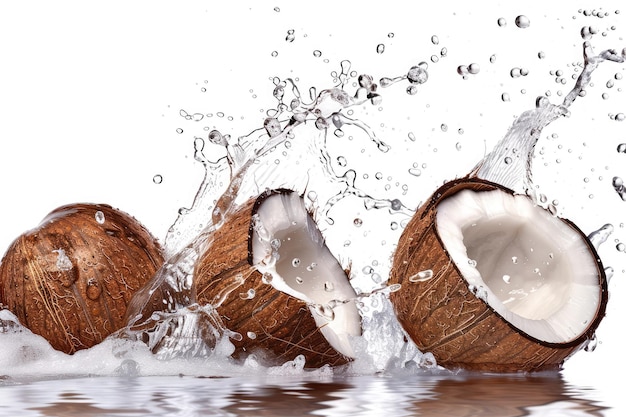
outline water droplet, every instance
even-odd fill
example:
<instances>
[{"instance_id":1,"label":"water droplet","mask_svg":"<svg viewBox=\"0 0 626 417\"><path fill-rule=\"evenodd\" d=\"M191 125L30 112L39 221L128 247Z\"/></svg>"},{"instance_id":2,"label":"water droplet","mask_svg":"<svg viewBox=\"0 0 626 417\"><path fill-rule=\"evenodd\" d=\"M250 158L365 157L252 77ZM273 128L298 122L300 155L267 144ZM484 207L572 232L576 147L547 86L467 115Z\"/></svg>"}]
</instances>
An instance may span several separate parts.
<instances>
[{"instance_id":1,"label":"water droplet","mask_svg":"<svg viewBox=\"0 0 626 417\"><path fill-rule=\"evenodd\" d=\"M625 117L624 113L618 113L617 115L616 113L615 119L616 121L620 121L620 122L625 120L626 119L626 115Z\"/></svg>"},{"instance_id":2,"label":"water droplet","mask_svg":"<svg viewBox=\"0 0 626 417\"><path fill-rule=\"evenodd\" d=\"M431 37L431 41L433 45L438 45L439 43L439 39L437 35L432 35Z\"/></svg>"},{"instance_id":3,"label":"water droplet","mask_svg":"<svg viewBox=\"0 0 626 417\"><path fill-rule=\"evenodd\" d=\"M488 294L487 291L484 287L471 284L469 286L468 284L468 289L478 298L484 301L484 302L488 302L487 301Z\"/></svg>"},{"instance_id":4,"label":"water droplet","mask_svg":"<svg viewBox=\"0 0 626 417\"><path fill-rule=\"evenodd\" d=\"M105 222L105 216L103 212L98 210L95 214L95 219L97 223L102 224Z\"/></svg>"},{"instance_id":5,"label":"water droplet","mask_svg":"<svg viewBox=\"0 0 626 417\"><path fill-rule=\"evenodd\" d=\"M292 261L292 266L295 267L299 267L299 266L301 262L299 258L293 258Z\"/></svg>"},{"instance_id":6,"label":"water droplet","mask_svg":"<svg viewBox=\"0 0 626 417\"><path fill-rule=\"evenodd\" d=\"M257 336L256 333L249 331L251 332L247 332L247 336L248 338L253 340L256 339Z\"/></svg>"},{"instance_id":7,"label":"water droplet","mask_svg":"<svg viewBox=\"0 0 626 417\"><path fill-rule=\"evenodd\" d=\"M328 281L326 281L324 285L324 289L326 292L330 292L334 291L334 284L332 282Z\"/></svg>"},{"instance_id":8,"label":"water droplet","mask_svg":"<svg viewBox=\"0 0 626 417\"><path fill-rule=\"evenodd\" d=\"M402 208L402 204L400 200L398 199L395 199L391 200L391 209L395 211L397 211L401 209Z\"/></svg>"},{"instance_id":9,"label":"water droplet","mask_svg":"<svg viewBox=\"0 0 626 417\"><path fill-rule=\"evenodd\" d=\"M412 282L421 282L426 281L432 278L433 276L433 271L429 269L428 270L424 270L419 272L413 276L409 277L409 281Z\"/></svg>"},{"instance_id":10,"label":"water droplet","mask_svg":"<svg viewBox=\"0 0 626 417\"><path fill-rule=\"evenodd\" d=\"M100 297L102 290L100 286L98 281L94 278L90 278L87 283L86 294L89 299L94 301L99 299L98 298Z\"/></svg>"},{"instance_id":11,"label":"water droplet","mask_svg":"<svg viewBox=\"0 0 626 417\"><path fill-rule=\"evenodd\" d=\"M241 299L247 300L252 299L255 297L256 293L254 289L250 289L245 293L240 293L239 295Z\"/></svg>"},{"instance_id":12,"label":"water droplet","mask_svg":"<svg viewBox=\"0 0 626 417\"><path fill-rule=\"evenodd\" d=\"M612 178L612 184L615 190L618 194L622 200L626 201L626 187L625 187L623 179L617 176Z\"/></svg>"},{"instance_id":13,"label":"water droplet","mask_svg":"<svg viewBox=\"0 0 626 417\"><path fill-rule=\"evenodd\" d=\"M598 250L599 246L607 240L609 236L613 232L614 228L612 224L605 224L599 229L589 234L588 238L596 250Z\"/></svg>"},{"instance_id":14,"label":"water droplet","mask_svg":"<svg viewBox=\"0 0 626 417\"><path fill-rule=\"evenodd\" d=\"M477 74L480 72L480 68L479 64L475 63L471 63L468 67L468 72L471 74Z\"/></svg>"},{"instance_id":15,"label":"water droplet","mask_svg":"<svg viewBox=\"0 0 626 417\"><path fill-rule=\"evenodd\" d=\"M360 87L364 88L368 91L371 91L375 89L375 85L373 81L373 77L370 75L365 74L361 74L358 78L358 83Z\"/></svg>"},{"instance_id":16,"label":"water droplet","mask_svg":"<svg viewBox=\"0 0 626 417\"><path fill-rule=\"evenodd\" d=\"M267 133L270 137L275 137L281 134L282 133L282 129L278 120L270 117L271 118L266 118L264 122L264 127Z\"/></svg>"},{"instance_id":17,"label":"water droplet","mask_svg":"<svg viewBox=\"0 0 626 417\"><path fill-rule=\"evenodd\" d=\"M319 50L315 50L314 49L313 54L316 57L320 57L322 56L322 52Z\"/></svg>"},{"instance_id":18,"label":"water droplet","mask_svg":"<svg viewBox=\"0 0 626 417\"><path fill-rule=\"evenodd\" d=\"M517 264L518 262L518 257L516 256L512 256L512 262L513 264Z\"/></svg>"},{"instance_id":19,"label":"water droplet","mask_svg":"<svg viewBox=\"0 0 626 417\"><path fill-rule=\"evenodd\" d=\"M262 278L262 282L265 284L271 284L271 283L273 279L273 275L270 273L266 273L268 272L264 273L263 272Z\"/></svg>"},{"instance_id":20,"label":"water droplet","mask_svg":"<svg viewBox=\"0 0 626 417\"><path fill-rule=\"evenodd\" d=\"M183 133L183 129L181 128L177 128L176 131L176 133L181 134Z\"/></svg>"},{"instance_id":21,"label":"water droplet","mask_svg":"<svg viewBox=\"0 0 626 417\"><path fill-rule=\"evenodd\" d=\"M510 95L507 93L502 93L501 98L502 101L505 102L509 102L510 100Z\"/></svg>"},{"instance_id":22,"label":"water droplet","mask_svg":"<svg viewBox=\"0 0 626 417\"><path fill-rule=\"evenodd\" d=\"M385 50L385 45L381 43L382 44L378 44L376 48L376 52L379 54L382 54Z\"/></svg>"},{"instance_id":23,"label":"water droplet","mask_svg":"<svg viewBox=\"0 0 626 417\"><path fill-rule=\"evenodd\" d=\"M316 304L314 308L315 312L319 315L325 318L330 321L334 320L335 316L335 314L334 310L331 306L327 304L322 305L320 304Z\"/></svg>"},{"instance_id":24,"label":"water droplet","mask_svg":"<svg viewBox=\"0 0 626 417\"><path fill-rule=\"evenodd\" d=\"M508 284L508 282L509 284L511 279L510 275L505 274L505 275L502 276L503 281Z\"/></svg>"},{"instance_id":25,"label":"water droplet","mask_svg":"<svg viewBox=\"0 0 626 417\"><path fill-rule=\"evenodd\" d=\"M498 18L497 22L498 26L503 27L505 27L507 24L507 22L505 18L501 17L502 18Z\"/></svg>"},{"instance_id":26,"label":"water droplet","mask_svg":"<svg viewBox=\"0 0 626 417\"><path fill-rule=\"evenodd\" d=\"M597 335L596 337L595 332L592 337L588 340L586 346L585 344L584 350L587 352L592 352L597 348L598 342Z\"/></svg>"},{"instance_id":27,"label":"water droplet","mask_svg":"<svg viewBox=\"0 0 626 417\"><path fill-rule=\"evenodd\" d=\"M547 54L543 51L539 51L541 52L538 52L538 58L541 59L545 59L546 55Z\"/></svg>"},{"instance_id":28,"label":"water droplet","mask_svg":"<svg viewBox=\"0 0 626 417\"><path fill-rule=\"evenodd\" d=\"M609 266L604 269L604 270L607 283L609 283L614 274L614 268L613 268Z\"/></svg>"},{"instance_id":29,"label":"water droplet","mask_svg":"<svg viewBox=\"0 0 626 417\"><path fill-rule=\"evenodd\" d=\"M163 179L162 175L158 174L155 174L153 178L153 183L156 184L161 184L163 180Z\"/></svg>"},{"instance_id":30,"label":"water droplet","mask_svg":"<svg viewBox=\"0 0 626 417\"><path fill-rule=\"evenodd\" d=\"M477 265L477 261L472 259L468 259L468 265L470 265L472 267L476 267Z\"/></svg>"},{"instance_id":31,"label":"water droplet","mask_svg":"<svg viewBox=\"0 0 626 417\"><path fill-rule=\"evenodd\" d=\"M416 95L418 91L418 90L416 85L409 85L406 89L407 94L412 95Z\"/></svg>"},{"instance_id":32,"label":"water droplet","mask_svg":"<svg viewBox=\"0 0 626 417\"><path fill-rule=\"evenodd\" d=\"M414 66L410 68L407 74L407 79L413 84L421 84L425 83L428 79L428 73L424 67L417 65L419 66Z\"/></svg>"},{"instance_id":33,"label":"water droplet","mask_svg":"<svg viewBox=\"0 0 626 417\"><path fill-rule=\"evenodd\" d=\"M626 244L619 242L616 246L617 251L622 252L626 252Z\"/></svg>"},{"instance_id":34,"label":"water droplet","mask_svg":"<svg viewBox=\"0 0 626 417\"><path fill-rule=\"evenodd\" d=\"M528 17L524 15L520 15L516 17L515 22L516 26L523 29L524 28L528 28L530 25L530 21Z\"/></svg>"},{"instance_id":35,"label":"water droplet","mask_svg":"<svg viewBox=\"0 0 626 417\"><path fill-rule=\"evenodd\" d=\"M290 29L289 31L288 29L287 35L285 39L288 42L292 43L295 39L294 29Z\"/></svg>"},{"instance_id":36,"label":"water droplet","mask_svg":"<svg viewBox=\"0 0 626 417\"><path fill-rule=\"evenodd\" d=\"M492 55L491 55L489 59L490 63L492 63L492 64L496 62L497 58L498 57L494 54Z\"/></svg>"},{"instance_id":37,"label":"water droplet","mask_svg":"<svg viewBox=\"0 0 626 417\"><path fill-rule=\"evenodd\" d=\"M326 118L320 117L318 117L315 122L315 127L319 130L325 130L330 126L329 122Z\"/></svg>"},{"instance_id":38,"label":"water droplet","mask_svg":"<svg viewBox=\"0 0 626 417\"><path fill-rule=\"evenodd\" d=\"M71 261L63 249L52 250L53 253L57 253L56 266L60 271L68 271L72 269L73 265ZM71 276L72 280L65 280L61 283L68 288L76 279L78 275L71 274L67 274Z\"/></svg>"},{"instance_id":39,"label":"water droplet","mask_svg":"<svg viewBox=\"0 0 626 417\"><path fill-rule=\"evenodd\" d=\"M622 143L617 146L617 152L624 153L626 153L626 143Z\"/></svg>"},{"instance_id":40,"label":"water droplet","mask_svg":"<svg viewBox=\"0 0 626 417\"><path fill-rule=\"evenodd\" d=\"M397 284L393 284L387 287L388 292L391 293L399 291L401 288L401 284L395 283Z\"/></svg>"},{"instance_id":41,"label":"water droplet","mask_svg":"<svg viewBox=\"0 0 626 417\"><path fill-rule=\"evenodd\" d=\"M353 221L354 226L357 227L361 227L363 223L362 219L358 218L355 218Z\"/></svg>"}]
</instances>

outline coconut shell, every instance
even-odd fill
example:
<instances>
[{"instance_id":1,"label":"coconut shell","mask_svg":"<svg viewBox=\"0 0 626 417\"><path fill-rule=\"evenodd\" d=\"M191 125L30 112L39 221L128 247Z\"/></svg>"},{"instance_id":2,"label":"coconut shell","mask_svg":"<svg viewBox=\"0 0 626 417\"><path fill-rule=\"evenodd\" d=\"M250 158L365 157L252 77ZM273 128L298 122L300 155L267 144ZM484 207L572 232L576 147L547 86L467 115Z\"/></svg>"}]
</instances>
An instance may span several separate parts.
<instances>
[{"instance_id":1,"label":"coconut shell","mask_svg":"<svg viewBox=\"0 0 626 417\"><path fill-rule=\"evenodd\" d=\"M334 366L347 363L350 359L338 352L330 345L317 326L306 303L294 297L275 289L251 264L250 245L249 241L252 234L252 218L258 207L269 194L264 194L257 199L250 200L227 218L222 226L214 234L212 244L197 262L194 275L194 285L198 303L203 305L209 303L215 306L226 327L242 336L242 340L233 340L235 347L234 358L243 358L250 353L256 353L271 362L279 363L294 359L298 355L305 355L307 367L318 367L326 364Z\"/></svg>"},{"instance_id":2,"label":"coconut shell","mask_svg":"<svg viewBox=\"0 0 626 417\"><path fill-rule=\"evenodd\" d=\"M510 194L514 192L496 184L476 178L463 178L443 185L422 205L408 224L399 241L390 274L389 284L401 284L400 290L391 294L390 299L401 324L420 350L433 353L439 364L445 367L494 372L536 371L559 368L566 359L588 343L605 314L608 295L606 279L603 268L593 246L582 232L572 223L563 219L569 226L577 230L597 262L601 301L595 318L581 336L568 343L549 343L535 339L507 322L484 301L474 294L448 254L437 230L436 223L437 207L445 199L465 189L481 192L499 189ZM411 282L408 278L428 268L433 271L433 277L422 282Z\"/></svg>"},{"instance_id":3,"label":"coconut shell","mask_svg":"<svg viewBox=\"0 0 626 417\"><path fill-rule=\"evenodd\" d=\"M60 207L53 211L35 228L18 237L10 246L0 264L0 302L15 314L24 326L47 339L54 348L69 354L93 346L126 324L125 319L126 308L133 294L149 280L163 261L161 248L156 239L133 217L107 205L99 204L74 204Z\"/></svg>"}]
</instances>

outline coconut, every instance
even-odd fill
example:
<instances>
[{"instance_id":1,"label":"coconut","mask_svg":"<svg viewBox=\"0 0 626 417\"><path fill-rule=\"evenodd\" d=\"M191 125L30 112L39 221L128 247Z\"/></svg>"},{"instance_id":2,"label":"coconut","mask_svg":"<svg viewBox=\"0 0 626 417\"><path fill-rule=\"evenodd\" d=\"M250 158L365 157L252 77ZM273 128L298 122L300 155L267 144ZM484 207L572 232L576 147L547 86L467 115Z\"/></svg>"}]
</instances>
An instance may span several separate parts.
<instances>
[{"instance_id":1,"label":"coconut","mask_svg":"<svg viewBox=\"0 0 626 417\"><path fill-rule=\"evenodd\" d=\"M133 294L147 282L163 262L161 247L153 236L135 218L110 206L101 204L74 204L60 207L48 214L37 227L19 236L10 246L0 264L0 303L13 312L24 326L47 339L55 349L68 353L93 346L126 324L125 318L126 308Z\"/></svg>"},{"instance_id":2,"label":"coconut","mask_svg":"<svg viewBox=\"0 0 626 417\"><path fill-rule=\"evenodd\" d=\"M608 294L604 269L593 246L586 236L570 221L554 216L524 195L515 195L512 191L493 183L476 178L465 178L444 184L417 212L408 224L399 241L388 283L401 285L400 290L390 295L398 319L419 349L433 353L439 364L445 367L498 372L533 371L559 368L565 360L589 342L605 313Z\"/></svg>"},{"instance_id":3,"label":"coconut","mask_svg":"<svg viewBox=\"0 0 626 417\"><path fill-rule=\"evenodd\" d=\"M360 316L356 306L356 294L349 281L347 274L325 244L323 237L304 205L303 199L295 193L287 190L265 192L258 199L247 202L225 220L223 225L215 232L210 247L197 262L194 275L194 284L198 303L214 305L227 328L242 335L241 340L233 340L235 347L234 357L241 359L252 352L267 360L287 361L299 355L305 355L307 367L344 364L354 356L350 338L361 334Z\"/></svg>"}]
</instances>

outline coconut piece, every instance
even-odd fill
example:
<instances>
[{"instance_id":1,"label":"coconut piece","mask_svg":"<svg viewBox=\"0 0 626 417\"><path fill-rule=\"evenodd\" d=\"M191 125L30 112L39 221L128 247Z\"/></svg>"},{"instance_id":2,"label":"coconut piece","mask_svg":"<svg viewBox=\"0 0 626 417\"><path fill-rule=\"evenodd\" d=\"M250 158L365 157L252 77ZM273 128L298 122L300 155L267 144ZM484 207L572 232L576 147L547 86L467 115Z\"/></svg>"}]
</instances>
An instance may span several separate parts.
<instances>
[{"instance_id":1,"label":"coconut piece","mask_svg":"<svg viewBox=\"0 0 626 417\"><path fill-rule=\"evenodd\" d=\"M307 366L316 367L324 364L337 365L345 363L355 355L349 339L361 334L360 316L355 303L356 294L349 281L345 272L325 244L323 237L305 207L303 199L291 191L279 190L265 193L256 200L251 200L230 216L214 234L210 248L203 254L196 265L194 280L197 300L201 304L209 303L215 306L229 329L242 335L242 339L233 341L236 347L234 357L242 357L247 353L262 350L282 361L289 360L300 354L306 356Z\"/></svg>"},{"instance_id":2,"label":"coconut piece","mask_svg":"<svg viewBox=\"0 0 626 417\"><path fill-rule=\"evenodd\" d=\"M68 353L93 346L126 324L125 315L127 306L135 292L147 282L163 262L161 248L157 241L136 219L125 213L104 204L73 204L57 208L44 218L40 225L17 238L10 246L0 264L0 302L15 314L21 323L35 333L45 337L55 349Z\"/></svg>"},{"instance_id":3,"label":"coconut piece","mask_svg":"<svg viewBox=\"0 0 626 417\"><path fill-rule=\"evenodd\" d=\"M589 342L605 313L608 294L604 270L593 246L584 234L570 221L555 217L523 195L518 195L496 184L475 178L466 178L444 184L417 212L407 226L399 241L390 276L390 284L399 283L402 289L389 295L400 322L419 348L432 353L443 367L499 372L530 371L559 368L566 359Z\"/></svg>"}]
</instances>

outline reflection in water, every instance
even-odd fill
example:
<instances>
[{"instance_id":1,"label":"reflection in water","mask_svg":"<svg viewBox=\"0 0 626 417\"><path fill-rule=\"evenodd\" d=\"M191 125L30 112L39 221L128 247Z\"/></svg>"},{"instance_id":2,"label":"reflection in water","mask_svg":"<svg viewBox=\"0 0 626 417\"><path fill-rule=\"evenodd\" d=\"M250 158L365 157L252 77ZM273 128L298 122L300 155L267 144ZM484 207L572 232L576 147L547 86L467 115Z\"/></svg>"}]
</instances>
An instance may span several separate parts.
<instances>
[{"instance_id":1,"label":"reflection in water","mask_svg":"<svg viewBox=\"0 0 626 417\"><path fill-rule=\"evenodd\" d=\"M6 380L0 386L0 416L236 416L295 416L308 415L331 416L501 416L605 416L609 409L599 404L600 399L594 397L595 391L569 385L558 373L527 375L434 374L425 372L411 375L311 376L306 374L290 377L277 377L265 376L217 378L175 377L98 377L22 383Z\"/></svg>"},{"instance_id":2,"label":"reflection in water","mask_svg":"<svg viewBox=\"0 0 626 417\"><path fill-rule=\"evenodd\" d=\"M557 373L544 375L521 376L513 375L506 376L498 375L490 376L478 375L455 378L447 378L439 380L434 388L435 397L425 401L417 401L413 403L415 411L421 415L436 416L493 416L506 417L534 415L568 415L603 416L601 412L604 408L594 404L590 399L583 396L581 391L568 386Z\"/></svg>"}]
</instances>

